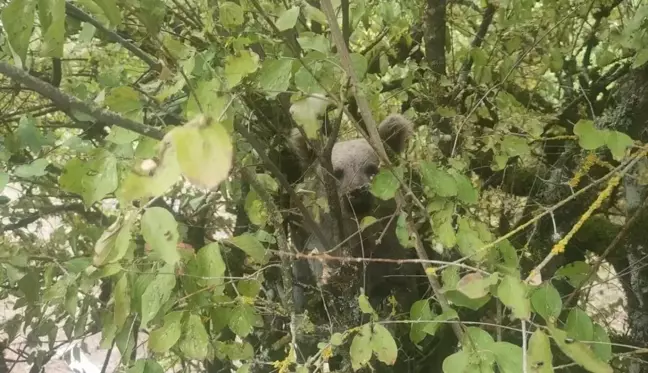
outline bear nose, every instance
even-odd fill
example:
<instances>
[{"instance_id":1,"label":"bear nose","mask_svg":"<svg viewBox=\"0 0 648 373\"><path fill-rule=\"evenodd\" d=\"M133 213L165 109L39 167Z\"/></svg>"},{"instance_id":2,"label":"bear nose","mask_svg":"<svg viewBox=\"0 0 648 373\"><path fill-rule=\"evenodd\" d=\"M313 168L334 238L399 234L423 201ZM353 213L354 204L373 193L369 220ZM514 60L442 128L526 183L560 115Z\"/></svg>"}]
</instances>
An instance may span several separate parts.
<instances>
[{"instance_id":1,"label":"bear nose","mask_svg":"<svg viewBox=\"0 0 648 373\"><path fill-rule=\"evenodd\" d=\"M350 206L355 212L357 214L363 214L369 211L371 207L372 199L372 195L369 188L369 184L361 187L356 188L347 193L348 202Z\"/></svg>"}]
</instances>

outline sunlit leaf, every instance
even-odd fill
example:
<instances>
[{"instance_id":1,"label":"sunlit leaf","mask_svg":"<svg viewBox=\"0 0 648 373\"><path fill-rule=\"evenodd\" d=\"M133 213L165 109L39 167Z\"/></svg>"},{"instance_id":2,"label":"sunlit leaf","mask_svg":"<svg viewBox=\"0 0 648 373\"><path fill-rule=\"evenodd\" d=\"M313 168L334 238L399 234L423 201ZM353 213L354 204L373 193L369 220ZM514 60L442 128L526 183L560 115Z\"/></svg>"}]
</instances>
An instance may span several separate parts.
<instances>
[{"instance_id":1,"label":"sunlit leaf","mask_svg":"<svg viewBox=\"0 0 648 373\"><path fill-rule=\"evenodd\" d=\"M41 55L45 57L54 57L59 58L63 57L63 50L65 38L65 20L66 16L65 9L65 0L49 0L49 2L41 0L39 3L39 16L43 14L40 9L43 4L48 3L47 7L48 19L44 27L41 18L41 25L44 39L42 48Z\"/></svg>"},{"instance_id":2,"label":"sunlit leaf","mask_svg":"<svg viewBox=\"0 0 648 373\"><path fill-rule=\"evenodd\" d=\"M100 238L96 241L94 249L93 265L98 267L119 261L126 253L131 237L131 230L133 226L136 215L133 211L128 211L123 214L118 216L116 221L104 231Z\"/></svg>"},{"instance_id":3,"label":"sunlit leaf","mask_svg":"<svg viewBox=\"0 0 648 373\"><path fill-rule=\"evenodd\" d=\"M372 349L378 360L388 365L394 365L398 355L398 347L391 333L381 324L374 324L370 342Z\"/></svg>"},{"instance_id":4,"label":"sunlit leaf","mask_svg":"<svg viewBox=\"0 0 648 373\"><path fill-rule=\"evenodd\" d=\"M284 30L290 29L294 27L297 21L299 15L300 9L298 6L293 6L282 13L279 17L275 23L276 27L281 31L286 31Z\"/></svg>"},{"instance_id":5,"label":"sunlit leaf","mask_svg":"<svg viewBox=\"0 0 648 373\"><path fill-rule=\"evenodd\" d=\"M372 182L370 190L373 195L382 200L388 200L394 198L400 184L400 180L402 177L403 172L401 168L398 168L393 170L383 169L375 176Z\"/></svg>"},{"instance_id":6,"label":"sunlit leaf","mask_svg":"<svg viewBox=\"0 0 648 373\"><path fill-rule=\"evenodd\" d=\"M583 149L588 150L594 150L606 144L606 132L598 129L594 126L594 122L587 120L579 120L576 124L573 129L574 133L579 139L579 144Z\"/></svg>"},{"instance_id":7,"label":"sunlit leaf","mask_svg":"<svg viewBox=\"0 0 648 373\"><path fill-rule=\"evenodd\" d=\"M204 116L200 116L180 127L176 127L168 133L163 141L169 143L175 148L178 163L183 175L193 184L201 188L210 189L216 188L228 175L232 164L233 146L229 135L223 126L212 118Z\"/></svg>"},{"instance_id":8,"label":"sunlit leaf","mask_svg":"<svg viewBox=\"0 0 648 373\"><path fill-rule=\"evenodd\" d=\"M117 26L121 24L122 18L121 13L117 5L116 0L93 0L103 11L106 17L109 19L112 26Z\"/></svg>"},{"instance_id":9,"label":"sunlit leaf","mask_svg":"<svg viewBox=\"0 0 648 373\"><path fill-rule=\"evenodd\" d=\"M144 240L150 245L152 250L168 264L173 265L181 258L176 247L179 240L179 235L176 221L172 214L164 208L160 207L151 207L146 209L141 219L141 229Z\"/></svg>"},{"instance_id":10,"label":"sunlit leaf","mask_svg":"<svg viewBox=\"0 0 648 373\"><path fill-rule=\"evenodd\" d=\"M39 158L29 164L17 166L14 170L14 175L23 178L27 178L38 177L43 176L47 174L46 167L50 164L47 160L43 158Z\"/></svg>"},{"instance_id":11,"label":"sunlit leaf","mask_svg":"<svg viewBox=\"0 0 648 373\"><path fill-rule=\"evenodd\" d=\"M368 363L372 354L371 338L372 334L370 324L365 324L355 335L351 343L349 352L351 360L352 367L354 371L357 371Z\"/></svg>"},{"instance_id":12,"label":"sunlit leaf","mask_svg":"<svg viewBox=\"0 0 648 373\"><path fill-rule=\"evenodd\" d=\"M259 66L259 56L254 52L247 50L242 50L236 55L230 55L226 57L225 66L225 75L229 88L233 88L241 82L243 78L257 70Z\"/></svg>"},{"instance_id":13,"label":"sunlit leaf","mask_svg":"<svg viewBox=\"0 0 648 373\"><path fill-rule=\"evenodd\" d=\"M545 283L534 291L531 296L531 303L534 310L548 322L551 323L559 316L562 309L562 301L559 293L551 283Z\"/></svg>"},{"instance_id":14,"label":"sunlit leaf","mask_svg":"<svg viewBox=\"0 0 648 373\"><path fill-rule=\"evenodd\" d=\"M0 16L4 30L5 30L9 44L17 57L21 60L21 64L25 66L27 53L31 36L34 28L34 17L36 4L36 0L12 0L2 11Z\"/></svg>"},{"instance_id":15,"label":"sunlit leaf","mask_svg":"<svg viewBox=\"0 0 648 373\"><path fill-rule=\"evenodd\" d=\"M497 295L504 305L511 309L514 317L524 320L528 320L530 317L531 307L530 300L527 294L526 284L520 279L510 275L508 275L503 277L497 289Z\"/></svg>"},{"instance_id":16,"label":"sunlit leaf","mask_svg":"<svg viewBox=\"0 0 648 373\"><path fill-rule=\"evenodd\" d=\"M209 337L199 315L191 314L183 325L182 336L178 344L180 350L185 357L192 359L201 360L206 358L208 354Z\"/></svg>"},{"instance_id":17,"label":"sunlit leaf","mask_svg":"<svg viewBox=\"0 0 648 373\"><path fill-rule=\"evenodd\" d=\"M551 350L549 337L540 329L536 329L530 338L528 343L527 366L532 373L552 373L553 371L552 362L553 358Z\"/></svg>"},{"instance_id":18,"label":"sunlit leaf","mask_svg":"<svg viewBox=\"0 0 648 373\"><path fill-rule=\"evenodd\" d=\"M173 266L165 265L156 276L154 280L149 283L141 297L141 325L146 326L155 317L164 303L168 301L176 284L175 272L173 270Z\"/></svg>"},{"instance_id":19,"label":"sunlit leaf","mask_svg":"<svg viewBox=\"0 0 648 373\"><path fill-rule=\"evenodd\" d=\"M289 88L292 71L293 60L286 58L278 59L266 58L263 62L261 69L259 73L258 82L261 89L271 98L276 97L279 93L284 92Z\"/></svg>"},{"instance_id":20,"label":"sunlit leaf","mask_svg":"<svg viewBox=\"0 0 648 373\"><path fill-rule=\"evenodd\" d=\"M612 357L612 347L610 339L606 330L602 326L595 322L593 330L593 336L592 341L596 343L589 344L591 348L598 357L603 361L608 362Z\"/></svg>"},{"instance_id":21,"label":"sunlit leaf","mask_svg":"<svg viewBox=\"0 0 648 373\"><path fill-rule=\"evenodd\" d=\"M243 9L236 3L230 1L227 1L219 3L219 8L220 20L224 26L229 27L235 27L243 24L244 20L244 16Z\"/></svg>"},{"instance_id":22,"label":"sunlit leaf","mask_svg":"<svg viewBox=\"0 0 648 373\"><path fill-rule=\"evenodd\" d=\"M567 332L569 337L574 339L578 341L591 341L593 338L593 324L591 318L584 311L579 308L574 308L570 310L565 327L565 331Z\"/></svg>"},{"instance_id":23,"label":"sunlit leaf","mask_svg":"<svg viewBox=\"0 0 648 373\"><path fill-rule=\"evenodd\" d=\"M113 291L114 302L114 320L115 326L119 329L123 326L131 311L131 299L130 288L127 275L123 274L117 282Z\"/></svg>"},{"instance_id":24,"label":"sunlit leaf","mask_svg":"<svg viewBox=\"0 0 648 373\"><path fill-rule=\"evenodd\" d=\"M265 255L265 248L257 238L247 232L242 235L230 238L228 241L235 245L256 261L261 264L265 264L267 261Z\"/></svg>"},{"instance_id":25,"label":"sunlit leaf","mask_svg":"<svg viewBox=\"0 0 648 373\"><path fill-rule=\"evenodd\" d=\"M586 344L573 340L569 338L567 332L548 325L551 334L555 342L564 353L576 363L582 367L593 373L612 373L613 369L606 363L598 358L598 357Z\"/></svg>"},{"instance_id":26,"label":"sunlit leaf","mask_svg":"<svg viewBox=\"0 0 648 373\"><path fill-rule=\"evenodd\" d=\"M322 97L316 96L310 96L295 102L291 105L290 112L295 121L301 126L302 126L308 138L313 139L317 137L317 131L319 130L320 126L319 116L324 114L329 102Z\"/></svg>"}]
</instances>

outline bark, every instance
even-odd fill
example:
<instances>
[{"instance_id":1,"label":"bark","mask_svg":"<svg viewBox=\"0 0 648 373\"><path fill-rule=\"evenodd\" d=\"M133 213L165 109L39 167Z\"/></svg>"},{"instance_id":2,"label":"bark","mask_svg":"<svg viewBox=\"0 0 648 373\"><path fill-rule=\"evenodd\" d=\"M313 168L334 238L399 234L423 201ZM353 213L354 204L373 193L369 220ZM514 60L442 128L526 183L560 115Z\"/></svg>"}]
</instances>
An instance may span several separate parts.
<instances>
[{"instance_id":1,"label":"bark","mask_svg":"<svg viewBox=\"0 0 648 373\"><path fill-rule=\"evenodd\" d=\"M425 15L425 37L426 59L432 71L440 76L446 74L446 61L445 54L446 32L446 0L427 0Z\"/></svg>"}]
</instances>

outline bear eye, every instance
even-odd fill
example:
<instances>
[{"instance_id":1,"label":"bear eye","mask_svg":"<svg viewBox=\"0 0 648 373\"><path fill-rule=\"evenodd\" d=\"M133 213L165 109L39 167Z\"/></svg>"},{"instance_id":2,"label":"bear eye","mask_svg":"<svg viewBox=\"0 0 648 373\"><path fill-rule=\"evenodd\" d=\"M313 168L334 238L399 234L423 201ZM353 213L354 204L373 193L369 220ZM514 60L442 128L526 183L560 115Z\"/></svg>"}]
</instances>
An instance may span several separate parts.
<instances>
[{"instance_id":1,"label":"bear eye","mask_svg":"<svg viewBox=\"0 0 648 373\"><path fill-rule=\"evenodd\" d=\"M344 173L345 172L341 169L338 168L334 170L334 177L339 180L342 179Z\"/></svg>"},{"instance_id":2,"label":"bear eye","mask_svg":"<svg viewBox=\"0 0 648 373\"><path fill-rule=\"evenodd\" d=\"M373 164L370 164L365 167L365 171L368 176L371 177L375 176L378 172L378 168L377 166Z\"/></svg>"}]
</instances>

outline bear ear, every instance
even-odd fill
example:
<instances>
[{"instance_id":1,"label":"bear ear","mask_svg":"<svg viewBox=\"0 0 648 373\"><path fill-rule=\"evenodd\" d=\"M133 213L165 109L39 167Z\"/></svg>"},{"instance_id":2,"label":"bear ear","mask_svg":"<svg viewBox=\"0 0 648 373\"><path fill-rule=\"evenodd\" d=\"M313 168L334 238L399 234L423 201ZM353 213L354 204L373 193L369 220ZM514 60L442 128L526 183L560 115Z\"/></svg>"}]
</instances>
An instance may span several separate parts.
<instances>
[{"instance_id":1,"label":"bear ear","mask_svg":"<svg viewBox=\"0 0 648 373\"><path fill-rule=\"evenodd\" d=\"M398 154L404 151L407 145L407 143L413 132L413 124L406 118L399 114L391 114L382 121L378 127L378 131L382 140L394 153Z\"/></svg>"}]
</instances>

